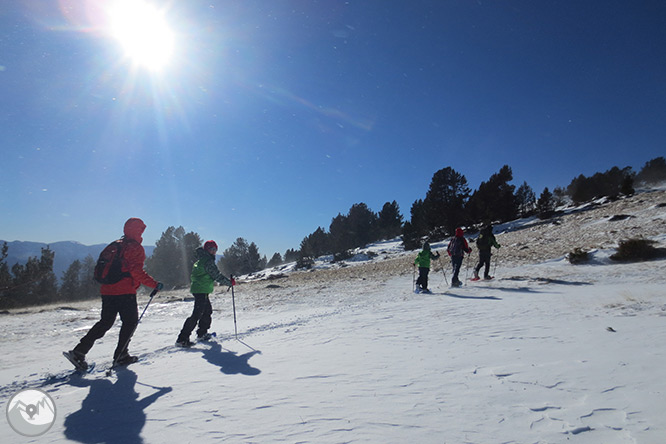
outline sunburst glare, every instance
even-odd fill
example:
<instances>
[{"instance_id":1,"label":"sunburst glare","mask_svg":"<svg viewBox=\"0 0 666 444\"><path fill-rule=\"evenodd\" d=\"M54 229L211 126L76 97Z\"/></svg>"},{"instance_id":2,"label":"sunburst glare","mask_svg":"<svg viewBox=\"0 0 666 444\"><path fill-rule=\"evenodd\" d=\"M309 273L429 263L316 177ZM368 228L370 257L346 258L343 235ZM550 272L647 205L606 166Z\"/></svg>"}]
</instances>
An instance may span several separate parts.
<instances>
[{"instance_id":1,"label":"sunburst glare","mask_svg":"<svg viewBox=\"0 0 666 444\"><path fill-rule=\"evenodd\" d=\"M132 0L119 0L110 5L108 10L109 24L109 31L112 37L118 40L122 47L126 57L130 59L134 64L152 71L160 71L168 65L175 49L175 36L165 18L165 14L152 5L142 1Z\"/></svg>"}]
</instances>

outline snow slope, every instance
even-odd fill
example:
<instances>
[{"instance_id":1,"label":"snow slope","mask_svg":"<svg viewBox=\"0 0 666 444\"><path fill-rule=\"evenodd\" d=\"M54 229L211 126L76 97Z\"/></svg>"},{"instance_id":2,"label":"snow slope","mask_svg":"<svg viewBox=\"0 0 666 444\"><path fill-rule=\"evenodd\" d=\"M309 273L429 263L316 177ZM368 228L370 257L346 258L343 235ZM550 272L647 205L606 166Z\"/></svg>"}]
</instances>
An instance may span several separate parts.
<instances>
[{"instance_id":1,"label":"snow slope","mask_svg":"<svg viewBox=\"0 0 666 444\"><path fill-rule=\"evenodd\" d=\"M94 373L81 376L72 373L60 352L71 348L100 315L98 302L0 315L0 397L4 406L20 388L39 387L53 396L57 411L56 424L44 435L32 439L17 435L4 420L0 426L0 442L164 443L211 442L250 443L286 442L337 443L663 443L666 436L666 387L663 376L666 360L666 300L664 286L666 260L625 264L608 261L610 250L598 249L589 265L572 266L557 256L541 263L498 266L495 280L470 283L459 289L447 289L439 261L429 276L434 295L413 294L411 266L394 275L372 271L372 264L348 266L357 271L335 280L335 270L288 273L276 279L241 283L235 290L238 338L234 334L231 294L221 288L213 298L216 342L199 344L187 351L171 345L193 305L186 292L166 293L153 299L130 347L142 360L108 377L104 375L118 335L118 324L87 355L98 364ZM374 263L414 257L391 242L375 247ZM654 236L663 247L666 235Z\"/></svg>"}]
</instances>

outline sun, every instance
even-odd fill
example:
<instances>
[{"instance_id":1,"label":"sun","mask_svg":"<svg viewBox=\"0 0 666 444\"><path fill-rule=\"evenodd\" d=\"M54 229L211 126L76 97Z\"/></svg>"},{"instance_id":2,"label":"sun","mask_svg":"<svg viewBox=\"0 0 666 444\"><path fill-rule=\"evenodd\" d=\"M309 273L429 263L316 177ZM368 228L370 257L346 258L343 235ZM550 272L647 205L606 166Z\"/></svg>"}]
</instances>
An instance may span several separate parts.
<instances>
[{"instance_id":1,"label":"sun","mask_svg":"<svg viewBox=\"0 0 666 444\"><path fill-rule=\"evenodd\" d=\"M165 18L165 14L152 5L141 0L117 0L110 5L107 11L109 22L109 31L112 37L118 41L123 49L125 56L136 65L152 71L159 71L168 65L173 54L175 43L175 36Z\"/></svg>"}]
</instances>

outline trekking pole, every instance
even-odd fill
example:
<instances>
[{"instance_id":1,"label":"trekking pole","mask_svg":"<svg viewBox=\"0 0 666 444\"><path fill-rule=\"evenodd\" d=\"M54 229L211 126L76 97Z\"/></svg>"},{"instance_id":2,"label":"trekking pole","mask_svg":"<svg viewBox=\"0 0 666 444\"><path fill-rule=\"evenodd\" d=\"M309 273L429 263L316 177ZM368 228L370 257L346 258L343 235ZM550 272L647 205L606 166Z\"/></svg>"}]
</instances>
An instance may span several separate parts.
<instances>
[{"instance_id":1,"label":"trekking pole","mask_svg":"<svg viewBox=\"0 0 666 444\"><path fill-rule=\"evenodd\" d=\"M152 301L154 297L159 291L158 286L150 293L149 300L143 310L137 321L137 323L132 331L131 335L129 337L118 354L114 359L110 369L108 370L107 375L110 375L112 370L116 368L118 360L126 350L133 336L147 309Z\"/></svg>"},{"instance_id":2,"label":"trekking pole","mask_svg":"<svg viewBox=\"0 0 666 444\"><path fill-rule=\"evenodd\" d=\"M494 261L493 270L493 275L491 276L495 277L496 269L498 261L497 256Z\"/></svg>"},{"instance_id":3,"label":"trekking pole","mask_svg":"<svg viewBox=\"0 0 666 444\"><path fill-rule=\"evenodd\" d=\"M414 264L413 269L413 283L412 292L415 292L416 278L416 267Z\"/></svg>"},{"instance_id":4,"label":"trekking pole","mask_svg":"<svg viewBox=\"0 0 666 444\"><path fill-rule=\"evenodd\" d=\"M441 263L442 267L441 267L443 274L445 282L448 288L449 285L447 277L445 271L444 261L442 259Z\"/></svg>"},{"instance_id":5,"label":"trekking pole","mask_svg":"<svg viewBox=\"0 0 666 444\"><path fill-rule=\"evenodd\" d=\"M230 275L230 280L232 283L231 287L232 297L233 317L234 317L235 337L238 341L237 326L236 313L235 302L235 298L233 281L233 277L234 276Z\"/></svg>"},{"instance_id":6,"label":"trekking pole","mask_svg":"<svg viewBox=\"0 0 666 444\"><path fill-rule=\"evenodd\" d=\"M471 262L467 261L466 269L465 284L466 286L467 284L468 277L469 273L469 269L470 263ZM464 253L463 254L463 262L465 262L466 257Z\"/></svg>"}]
</instances>

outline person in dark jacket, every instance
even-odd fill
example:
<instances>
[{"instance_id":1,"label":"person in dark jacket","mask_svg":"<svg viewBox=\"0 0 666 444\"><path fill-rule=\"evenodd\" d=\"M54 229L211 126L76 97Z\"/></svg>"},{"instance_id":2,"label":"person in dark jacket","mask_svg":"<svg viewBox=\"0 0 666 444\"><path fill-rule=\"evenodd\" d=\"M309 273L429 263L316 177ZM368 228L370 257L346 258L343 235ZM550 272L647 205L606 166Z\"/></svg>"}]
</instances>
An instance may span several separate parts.
<instances>
[{"instance_id":1,"label":"person in dark jacket","mask_svg":"<svg viewBox=\"0 0 666 444\"><path fill-rule=\"evenodd\" d=\"M150 288L161 289L162 285L144 271L145 251L142 245L142 235L146 226L140 218L130 218L125 222L122 241L121 258L122 272L126 274L119 282L112 284L103 284L100 289L102 301L101 318L69 353L73 357L79 368L87 369L88 365L85 360L85 356L93 346L96 340L101 339L113 325L119 314L122 322L117 345L113 355L114 364L125 365L136 361L136 357L130 355L128 351L129 343L137 325L138 319L138 311L136 294L138 289L142 284Z\"/></svg>"},{"instance_id":2,"label":"person in dark jacket","mask_svg":"<svg viewBox=\"0 0 666 444\"><path fill-rule=\"evenodd\" d=\"M493 229L492 225L488 225L481 230L476 242L479 253L479 261L474 270L474 276L472 280L480 280L479 273L480 269L485 265L484 274L484 279L488 280L494 278L490 276L491 250L493 246L498 249L502 246L497 242L493 233Z\"/></svg>"},{"instance_id":3,"label":"person in dark jacket","mask_svg":"<svg viewBox=\"0 0 666 444\"><path fill-rule=\"evenodd\" d=\"M452 287L458 287L462 285L461 281L459 279L459 274L464 258L465 253L471 253L472 251L464 237L464 231L460 228L455 229L455 237L450 242L447 249L448 254L451 258L453 268Z\"/></svg>"},{"instance_id":4,"label":"person in dark jacket","mask_svg":"<svg viewBox=\"0 0 666 444\"><path fill-rule=\"evenodd\" d=\"M440 257L440 253L433 254L429 243L425 242L423 246L423 250L419 252L413 264L418 267L419 272L419 276L416 281L416 292L429 292L428 287L428 278L430 267L431 259L437 259Z\"/></svg>"},{"instance_id":5,"label":"person in dark jacket","mask_svg":"<svg viewBox=\"0 0 666 444\"><path fill-rule=\"evenodd\" d=\"M214 291L215 280L222 285L232 286L235 282L222 275L215 263L215 257L218 247L214 241L210 240L195 251L196 260L191 273L191 285L190 290L195 299L194 306L191 316L186 319L176 341L176 345L183 347L190 347L194 344L189 339L192 332L198 324L197 335L198 340L210 340L210 334L208 333L212 320L212 307L208 295Z\"/></svg>"}]
</instances>

